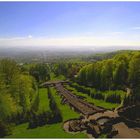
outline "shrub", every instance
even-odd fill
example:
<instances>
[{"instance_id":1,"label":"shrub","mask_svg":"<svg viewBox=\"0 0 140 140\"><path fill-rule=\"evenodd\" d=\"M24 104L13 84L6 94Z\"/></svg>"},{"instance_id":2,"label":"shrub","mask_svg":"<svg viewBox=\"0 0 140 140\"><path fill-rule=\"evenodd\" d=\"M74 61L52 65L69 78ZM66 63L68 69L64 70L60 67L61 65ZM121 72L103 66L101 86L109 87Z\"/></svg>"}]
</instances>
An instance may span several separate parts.
<instances>
[{"instance_id":1,"label":"shrub","mask_svg":"<svg viewBox=\"0 0 140 140\"><path fill-rule=\"evenodd\" d=\"M7 135L10 135L12 131L10 125L5 123L1 120L0 121L0 137L2 138Z\"/></svg>"},{"instance_id":2,"label":"shrub","mask_svg":"<svg viewBox=\"0 0 140 140\"><path fill-rule=\"evenodd\" d=\"M120 90L116 90L102 91L96 90L96 89L83 86L79 85L76 83L72 83L71 86L72 87L76 89L78 91L88 95L95 99L102 100L107 101L105 102L117 103L121 103L121 102L124 98L126 94L124 91Z\"/></svg>"},{"instance_id":3,"label":"shrub","mask_svg":"<svg viewBox=\"0 0 140 140\"><path fill-rule=\"evenodd\" d=\"M82 92L86 94L90 95L90 88L89 88L82 86L78 85L77 83L74 83L70 85L75 88L80 92Z\"/></svg>"},{"instance_id":4,"label":"shrub","mask_svg":"<svg viewBox=\"0 0 140 140\"><path fill-rule=\"evenodd\" d=\"M28 116L29 118L28 113L29 112L22 113L24 112L16 112L18 113L14 113L9 116L5 118L5 121L9 123L15 123L16 125L27 122L28 120Z\"/></svg>"},{"instance_id":5,"label":"shrub","mask_svg":"<svg viewBox=\"0 0 140 140\"><path fill-rule=\"evenodd\" d=\"M124 97L123 97L125 94L125 92L119 90L115 91L111 91L113 90L109 91L106 91L105 94L105 99L103 99L107 102L116 103L121 103L121 102Z\"/></svg>"},{"instance_id":6,"label":"shrub","mask_svg":"<svg viewBox=\"0 0 140 140\"><path fill-rule=\"evenodd\" d=\"M63 120L61 113L61 112L57 106L57 105L53 96L52 96L50 88L48 88L48 98L50 99L49 104L51 111L43 112L39 114L36 113L38 112L34 109L32 109L32 110L29 114L29 124L28 128L35 128L39 126L42 126L46 124L50 124L60 122ZM36 105L38 105L38 97L37 98L35 101L37 102Z\"/></svg>"},{"instance_id":7,"label":"shrub","mask_svg":"<svg viewBox=\"0 0 140 140\"><path fill-rule=\"evenodd\" d=\"M121 100L120 95L113 94L111 95L107 95L106 99L105 100L106 102L117 103L121 103Z\"/></svg>"},{"instance_id":8,"label":"shrub","mask_svg":"<svg viewBox=\"0 0 140 140\"><path fill-rule=\"evenodd\" d=\"M38 111L39 103L40 103L39 94L37 94L35 99L31 107L31 110L37 112Z\"/></svg>"},{"instance_id":9,"label":"shrub","mask_svg":"<svg viewBox=\"0 0 140 140\"><path fill-rule=\"evenodd\" d=\"M53 113L53 118L52 116L51 123L53 123L62 122L63 118L62 119L61 111L57 108L56 107L55 111L51 112Z\"/></svg>"},{"instance_id":10,"label":"shrub","mask_svg":"<svg viewBox=\"0 0 140 140\"><path fill-rule=\"evenodd\" d=\"M30 115L29 124L28 128L35 128L39 126L42 126L49 123L52 119L52 112L48 111L47 112L43 112L40 114L36 114L35 112L31 112Z\"/></svg>"},{"instance_id":11,"label":"shrub","mask_svg":"<svg viewBox=\"0 0 140 140\"><path fill-rule=\"evenodd\" d=\"M50 91L49 89L50 92L48 94L50 95L48 95L50 99L49 106L50 104L50 108L52 112L52 120L51 118L50 123L52 123L61 122L63 119L61 113L61 112L57 106L56 102L55 102L54 98L51 93L51 89Z\"/></svg>"},{"instance_id":12,"label":"shrub","mask_svg":"<svg viewBox=\"0 0 140 140\"><path fill-rule=\"evenodd\" d=\"M91 89L90 92L91 97L99 100L104 100L104 94L102 92L98 91L95 90L97 89Z\"/></svg>"}]
</instances>

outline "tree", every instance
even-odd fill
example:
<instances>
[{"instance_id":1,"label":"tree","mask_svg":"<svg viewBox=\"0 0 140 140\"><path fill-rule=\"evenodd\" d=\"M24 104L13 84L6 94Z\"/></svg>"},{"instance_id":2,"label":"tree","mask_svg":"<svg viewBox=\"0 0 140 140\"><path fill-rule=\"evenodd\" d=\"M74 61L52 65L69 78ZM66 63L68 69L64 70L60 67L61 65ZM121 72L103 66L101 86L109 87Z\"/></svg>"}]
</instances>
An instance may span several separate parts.
<instances>
[{"instance_id":1,"label":"tree","mask_svg":"<svg viewBox=\"0 0 140 140\"><path fill-rule=\"evenodd\" d=\"M0 61L0 77L4 82L7 86L8 85L11 84L12 80L16 78L18 76L19 72L19 67L18 67L16 62L12 60L8 59L4 59Z\"/></svg>"},{"instance_id":2,"label":"tree","mask_svg":"<svg viewBox=\"0 0 140 140\"><path fill-rule=\"evenodd\" d=\"M36 65L30 68L29 72L37 81L38 82L45 82L45 81L50 79L50 70L48 65L44 64L36 64Z\"/></svg>"},{"instance_id":3,"label":"tree","mask_svg":"<svg viewBox=\"0 0 140 140\"><path fill-rule=\"evenodd\" d=\"M78 81L82 84L84 84L82 85L86 84L86 66L84 67L79 71L78 76Z\"/></svg>"},{"instance_id":4,"label":"tree","mask_svg":"<svg viewBox=\"0 0 140 140\"><path fill-rule=\"evenodd\" d=\"M107 60L103 62L104 64L102 68L101 75L101 86L103 90L108 90L109 89L110 90L112 86L113 78L113 60L109 59L111 60Z\"/></svg>"},{"instance_id":5,"label":"tree","mask_svg":"<svg viewBox=\"0 0 140 140\"><path fill-rule=\"evenodd\" d=\"M25 75L21 75L17 78L19 79L13 80L13 81L11 85L11 89L10 91L12 95L13 98L17 100L16 101L22 108L22 110L24 113L29 111L30 110L33 98L36 94L34 93L36 93L36 89L34 89L34 81L32 77L30 76Z\"/></svg>"},{"instance_id":6,"label":"tree","mask_svg":"<svg viewBox=\"0 0 140 140\"><path fill-rule=\"evenodd\" d=\"M115 68L113 75L113 78L115 86L118 86L118 88L121 87L125 86L127 84L128 74L128 69L125 62L124 61L120 61L118 62L117 60Z\"/></svg>"},{"instance_id":7,"label":"tree","mask_svg":"<svg viewBox=\"0 0 140 140\"><path fill-rule=\"evenodd\" d=\"M138 53L136 53L132 58L129 64L129 82L131 86L132 90L133 88L134 96L136 96L136 98L140 100L140 54Z\"/></svg>"},{"instance_id":8,"label":"tree","mask_svg":"<svg viewBox=\"0 0 140 140\"><path fill-rule=\"evenodd\" d=\"M95 74L96 76L95 69L95 64L91 64L87 66L85 70L86 79L85 80L86 84L85 85L89 86L93 85L91 86L95 86Z\"/></svg>"},{"instance_id":9,"label":"tree","mask_svg":"<svg viewBox=\"0 0 140 140\"><path fill-rule=\"evenodd\" d=\"M2 92L2 94L0 90L0 92L0 120L6 120L6 118L12 114L17 112L17 107L15 102L11 96L10 95L10 94Z\"/></svg>"}]
</instances>

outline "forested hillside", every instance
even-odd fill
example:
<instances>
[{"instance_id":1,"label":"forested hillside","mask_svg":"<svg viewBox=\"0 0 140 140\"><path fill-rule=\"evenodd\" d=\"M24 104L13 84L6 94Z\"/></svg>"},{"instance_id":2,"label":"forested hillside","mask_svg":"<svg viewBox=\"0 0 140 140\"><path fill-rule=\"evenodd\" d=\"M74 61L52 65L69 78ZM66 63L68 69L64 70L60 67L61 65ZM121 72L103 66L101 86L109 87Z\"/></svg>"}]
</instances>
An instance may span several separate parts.
<instances>
[{"instance_id":1,"label":"forested hillside","mask_svg":"<svg viewBox=\"0 0 140 140\"><path fill-rule=\"evenodd\" d=\"M87 65L82 68L79 72L77 78L77 82L82 85L95 88L95 89L103 91L108 90L122 90L127 91L131 90L131 91L128 98L131 96L133 97L133 100L129 101L135 103L135 101L140 100L140 56L140 52L138 51L129 51L131 52L126 52L115 55L112 59L109 59L95 62L92 64Z\"/></svg>"}]
</instances>

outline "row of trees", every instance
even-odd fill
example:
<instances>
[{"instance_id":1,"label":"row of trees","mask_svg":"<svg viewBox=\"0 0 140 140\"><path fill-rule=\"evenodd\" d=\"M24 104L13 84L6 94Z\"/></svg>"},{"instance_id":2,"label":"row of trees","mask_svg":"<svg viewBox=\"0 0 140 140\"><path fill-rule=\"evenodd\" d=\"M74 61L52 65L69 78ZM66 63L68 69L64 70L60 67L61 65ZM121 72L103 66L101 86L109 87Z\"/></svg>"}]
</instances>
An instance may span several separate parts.
<instances>
[{"instance_id":1,"label":"row of trees","mask_svg":"<svg viewBox=\"0 0 140 140\"><path fill-rule=\"evenodd\" d=\"M48 97L50 100L49 105L52 112L52 118L51 123L55 123L60 122L63 120L61 112L58 107L53 96L51 92L51 90L48 86Z\"/></svg>"},{"instance_id":2,"label":"row of trees","mask_svg":"<svg viewBox=\"0 0 140 140\"><path fill-rule=\"evenodd\" d=\"M52 113L49 111L45 111L47 112L42 112L39 114L36 112L30 112L29 117L29 123L28 128L35 128L39 126L42 126L46 124L49 124L52 119Z\"/></svg>"},{"instance_id":3,"label":"row of trees","mask_svg":"<svg viewBox=\"0 0 140 140\"><path fill-rule=\"evenodd\" d=\"M73 83L70 85L78 91L78 92L82 92L82 93L86 94L92 98L100 100L103 100L107 102L116 103L121 103L123 100L125 96L125 92L120 90L118 90L112 91L114 90L107 91L103 91L97 90L94 88L87 87L79 85L77 83Z\"/></svg>"},{"instance_id":4,"label":"row of trees","mask_svg":"<svg viewBox=\"0 0 140 140\"><path fill-rule=\"evenodd\" d=\"M0 122L4 122L2 123L0 123L0 127L6 127L2 129L6 131L0 134L3 135L9 134L7 130L11 130L9 129L7 129L6 126L9 128L11 122L16 123L16 124L21 123L27 120L27 116L28 112L30 112L33 101L32 99L36 94L37 88L36 83L33 77L27 74L23 73L22 72L21 68L15 61L8 59L2 59L4 60L0 60Z\"/></svg>"},{"instance_id":5,"label":"row of trees","mask_svg":"<svg viewBox=\"0 0 140 140\"><path fill-rule=\"evenodd\" d=\"M101 61L98 61L92 64L90 64L84 67L79 71L77 81L78 82L83 85L92 87L99 90L112 90L123 89L123 90L127 87L131 88L133 91L133 95L138 99L139 99L140 87L140 52L136 51L137 52L131 52L122 54L118 54L112 59L105 60Z\"/></svg>"},{"instance_id":6,"label":"row of trees","mask_svg":"<svg viewBox=\"0 0 140 140\"><path fill-rule=\"evenodd\" d=\"M83 63L71 62L66 63L68 62L60 62L62 63L59 62L57 63L50 64L51 71L54 72L54 73L56 76L63 75L67 78L71 78L70 79L74 78L74 77L78 72L83 65L85 65Z\"/></svg>"},{"instance_id":7,"label":"row of trees","mask_svg":"<svg viewBox=\"0 0 140 140\"><path fill-rule=\"evenodd\" d=\"M55 76L58 77L61 75L65 76L64 77L72 79L77 74L80 69L85 63L69 62L56 62L58 63L54 62L56 63L41 63L31 64L23 65L22 67L22 71L28 73L35 78L38 83L41 83L47 81L51 79L51 75L53 72Z\"/></svg>"},{"instance_id":8,"label":"row of trees","mask_svg":"<svg viewBox=\"0 0 140 140\"><path fill-rule=\"evenodd\" d=\"M45 93L48 94L49 102L49 104L50 110L39 113L38 112L38 107L40 102L39 97L39 95L37 95L35 101L34 99L34 104L33 104L31 112L29 114L29 124L28 128L35 128L39 126L42 126L46 124L50 124L60 122L63 120L62 117L61 112L57 106L56 102L55 101L53 96L52 95L51 90L48 86L48 92Z\"/></svg>"},{"instance_id":9,"label":"row of trees","mask_svg":"<svg viewBox=\"0 0 140 140\"><path fill-rule=\"evenodd\" d=\"M21 67L21 70L25 73L27 73L35 78L35 79L39 84L49 80L51 80L52 76L52 74L56 76L54 77L64 76L65 78L74 79L75 76L78 72L85 64L84 62L75 62L74 60L71 62L66 62L66 61L50 63L40 63L26 64Z\"/></svg>"}]
</instances>

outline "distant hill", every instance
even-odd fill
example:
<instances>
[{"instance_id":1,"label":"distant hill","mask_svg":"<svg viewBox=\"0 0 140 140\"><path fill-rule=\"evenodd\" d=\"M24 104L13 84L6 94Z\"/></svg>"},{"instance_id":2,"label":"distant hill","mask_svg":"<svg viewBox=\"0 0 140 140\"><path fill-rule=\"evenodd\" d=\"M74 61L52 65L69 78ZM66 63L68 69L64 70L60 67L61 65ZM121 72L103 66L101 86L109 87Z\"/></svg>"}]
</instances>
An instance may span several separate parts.
<instances>
[{"instance_id":1,"label":"distant hill","mask_svg":"<svg viewBox=\"0 0 140 140\"><path fill-rule=\"evenodd\" d=\"M115 55L126 53L131 53L139 50L120 50L111 52L107 52L103 53L105 52L93 54L85 58L86 61L100 61L100 60L113 58Z\"/></svg>"}]
</instances>

